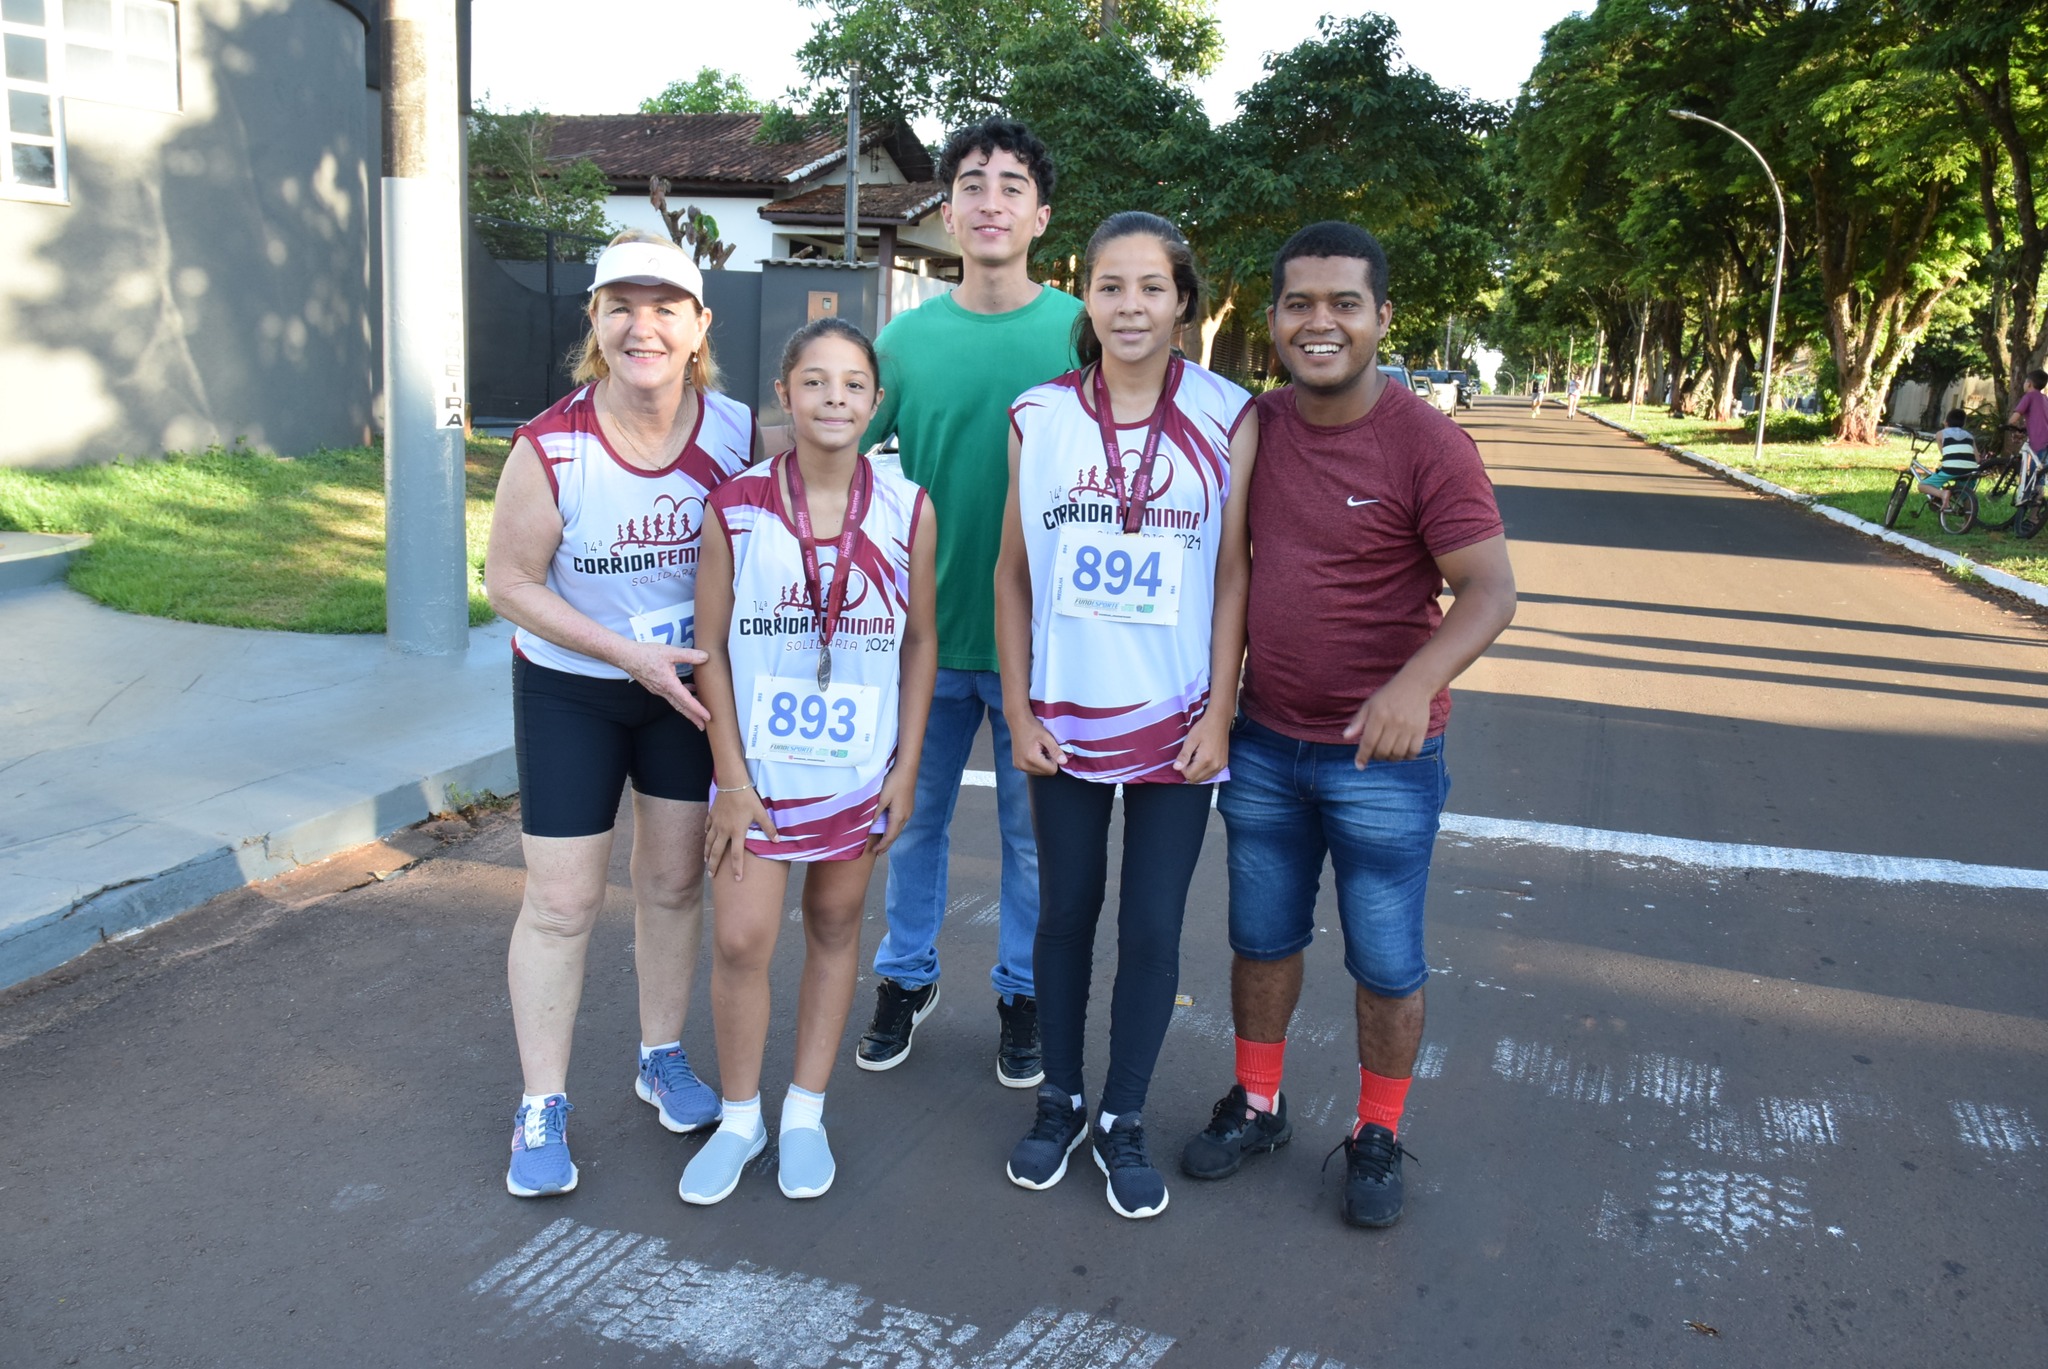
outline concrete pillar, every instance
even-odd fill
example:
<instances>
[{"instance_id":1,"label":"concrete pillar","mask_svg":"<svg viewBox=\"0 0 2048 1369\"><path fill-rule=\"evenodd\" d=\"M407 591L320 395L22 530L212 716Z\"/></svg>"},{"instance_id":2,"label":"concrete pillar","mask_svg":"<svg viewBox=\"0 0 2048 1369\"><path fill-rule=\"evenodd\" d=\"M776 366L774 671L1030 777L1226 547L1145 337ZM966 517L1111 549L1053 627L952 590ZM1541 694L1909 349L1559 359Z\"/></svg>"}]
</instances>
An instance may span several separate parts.
<instances>
[{"instance_id":1,"label":"concrete pillar","mask_svg":"<svg viewBox=\"0 0 2048 1369\"><path fill-rule=\"evenodd\" d=\"M465 348L462 155L455 0L382 0L386 52L382 216L384 339L387 642L407 654L450 655L465 652L468 642L468 571L464 528Z\"/></svg>"}]
</instances>

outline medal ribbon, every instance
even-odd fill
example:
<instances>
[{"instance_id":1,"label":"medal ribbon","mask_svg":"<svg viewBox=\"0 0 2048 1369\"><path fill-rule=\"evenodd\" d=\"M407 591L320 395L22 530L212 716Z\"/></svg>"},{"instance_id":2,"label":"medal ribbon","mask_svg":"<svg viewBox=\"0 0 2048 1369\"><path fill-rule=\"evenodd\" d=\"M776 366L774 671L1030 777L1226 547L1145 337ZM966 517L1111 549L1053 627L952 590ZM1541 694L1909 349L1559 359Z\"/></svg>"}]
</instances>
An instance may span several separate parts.
<instances>
[{"instance_id":1,"label":"medal ribbon","mask_svg":"<svg viewBox=\"0 0 2048 1369\"><path fill-rule=\"evenodd\" d=\"M835 575L829 593L822 590L818 545L812 530L804 481L794 451L777 458L784 463L791 495L793 521L797 531L810 607L818 614L821 655L828 652L843 609L853 564L854 544L870 501L873 477L869 461L860 456L850 487L840 534L835 543Z\"/></svg>"},{"instance_id":2,"label":"medal ribbon","mask_svg":"<svg viewBox=\"0 0 2048 1369\"><path fill-rule=\"evenodd\" d=\"M1161 441L1171 395L1175 392L1183 363L1179 356L1171 358L1165 382L1150 418L1140 460L1127 497L1110 394L1099 361L1092 379L1099 427L1105 451L1107 473L1112 483L1119 517L1126 534L1138 534L1151 494L1151 477Z\"/></svg>"}]
</instances>

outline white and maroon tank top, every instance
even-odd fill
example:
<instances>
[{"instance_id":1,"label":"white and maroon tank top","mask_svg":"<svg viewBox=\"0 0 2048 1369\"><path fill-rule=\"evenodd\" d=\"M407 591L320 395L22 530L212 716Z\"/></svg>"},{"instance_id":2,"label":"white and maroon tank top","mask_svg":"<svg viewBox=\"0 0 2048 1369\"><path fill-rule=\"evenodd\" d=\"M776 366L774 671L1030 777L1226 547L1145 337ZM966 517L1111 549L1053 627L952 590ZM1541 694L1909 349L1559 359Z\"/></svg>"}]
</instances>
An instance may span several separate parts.
<instances>
[{"instance_id":1,"label":"white and maroon tank top","mask_svg":"<svg viewBox=\"0 0 2048 1369\"><path fill-rule=\"evenodd\" d=\"M819 617L811 605L798 536L777 476L785 455L746 472L719 488L710 503L732 546L735 598L727 644L739 725L748 756L749 777L782 837L778 843L750 837L746 848L755 855L800 862L859 857L879 817L879 791L896 756L901 647L909 610L911 545L924 490L862 458L872 483L869 504L853 543L853 564L832 643L830 685L818 685ZM835 540L816 540L821 583L828 596L840 571Z\"/></svg>"},{"instance_id":2,"label":"white and maroon tank top","mask_svg":"<svg viewBox=\"0 0 2048 1369\"><path fill-rule=\"evenodd\" d=\"M1166 406L1149 498L1136 536L1125 535L1092 394L1084 390L1086 371L1072 372L1024 393L1010 411L1020 442L1018 500L1032 583L1033 652L1030 694L1034 715L1071 754L1065 771L1078 778L1115 783L1183 782L1171 765L1209 700L1215 569L1230 478L1229 443L1252 401L1246 390L1191 363L1175 362L1160 402ZM1118 459L1126 495L1135 483L1150 422L1116 425Z\"/></svg>"},{"instance_id":3,"label":"white and maroon tank top","mask_svg":"<svg viewBox=\"0 0 2048 1369\"><path fill-rule=\"evenodd\" d=\"M627 638L687 646L694 641L695 578L708 494L748 465L753 450L754 418L745 406L721 393L702 394L697 427L674 462L654 472L631 466L614 452L600 431L592 385L572 392L514 433L535 445L565 525L547 576L547 586L592 620ZM579 675L617 679L629 678L618 668L518 629L513 648L534 664Z\"/></svg>"}]
</instances>

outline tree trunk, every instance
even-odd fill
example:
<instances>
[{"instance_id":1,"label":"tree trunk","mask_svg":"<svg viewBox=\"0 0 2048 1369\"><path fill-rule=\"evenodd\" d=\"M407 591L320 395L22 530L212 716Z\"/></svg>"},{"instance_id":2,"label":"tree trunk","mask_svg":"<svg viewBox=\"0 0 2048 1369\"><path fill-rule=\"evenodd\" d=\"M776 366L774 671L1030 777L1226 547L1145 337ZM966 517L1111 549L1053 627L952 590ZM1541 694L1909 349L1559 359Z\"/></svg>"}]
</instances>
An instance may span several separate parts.
<instances>
[{"instance_id":1,"label":"tree trunk","mask_svg":"<svg viewBox=\"0 0 2048 1369\"><path fill-rule=\"evenodd\" d=\"M1961 257L1947 277L1928 280L1922 251L1935 230L1947 187L1936 180L1925 184L1918 204L1906 203L1875 212L1840 204L1825 165L1817 165L1809 174L1814 187L1817 246L1826 329L1836 370L1842 408L1835 435L1839 441L1861 444L1877 443L1885 396L1897 368L1923 334L1940 299L1963 279L1969 260ZM1858 256L1871 245L1882 251L1873 272L1864 270Z\"/></svg>"},{"instance_id":2,"label":"tree trunk","mask_svg":"<svg viewBox=\"0 0 2048 1369\"><path fill-rule=\"evenodd\" d=\"M2048 306L2039 290L2048 261L2048 226L2042 223L2035 198L2033 154L2036 149L2019 126L2010 71L2015 59L2009 47L1980 55L1980 59L1996 67L1998 75L1987 84L1965 65L1954 69L1970 104L1983 116L1996 142L1980 145L1979 187L1991 240L1990 259L1999 265L1992 274L1993 312L2006 311L2004 327L1987 340L2000 415L2008 413L2024 387L2024 376L2048 359ZM2013 175L2013 192L2010 201L2018 236L2018 244L2008 244L2004 230L2005 203L1997 193L1996 162L2001 149Z\"/></svg>"},{"instance_id":3,"label":"tree trunk","mask_svg":"<svg viewBox=\"0 0 2048 1369\"><path fill-rule=\"evenodd\" d=\"M1216 338L1227 320L1234 310L1235 299L1226 297L1220 309L1203 319L1200 325L1201 347L1200 364L1206 369L1210 368Z\"/></svg>"}]
</instances>

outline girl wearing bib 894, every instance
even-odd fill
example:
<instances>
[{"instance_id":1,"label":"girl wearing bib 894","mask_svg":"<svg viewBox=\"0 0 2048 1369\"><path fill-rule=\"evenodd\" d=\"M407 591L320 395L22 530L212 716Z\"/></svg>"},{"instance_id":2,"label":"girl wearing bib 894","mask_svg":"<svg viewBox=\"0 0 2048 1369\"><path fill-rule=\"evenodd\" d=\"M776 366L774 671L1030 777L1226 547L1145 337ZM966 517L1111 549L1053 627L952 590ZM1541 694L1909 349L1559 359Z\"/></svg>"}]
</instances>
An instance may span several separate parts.
<instances>
[{"instance_id":1,"label":"girl wearing bib 894","mask_svg":"<svg viewBox=\"0 0 2048 1369\"><path fill-rule=\"evenodd\" d=\"M1249 394L1173 352L1175 332L1198 318L1198 288L1188 244L1167 220L1129 211L1108 218L1090 240L1076 350L1084 367L1025 393L1012 408L1011 486L996 581L998 642L1015 765L1029 774L1040 861L1040 920L1034 952L1046 1080L1038 1092L1036 1123L1009 1158L1008 1177L1028 1189L1052 1187L1091 1128L1082 1095L1083 1040L1095 931L1106 891L1108 829L1119 784L1125 813L1116 979L1110 1011L1110 1065L1091 1139L1112 1208L1124 1217L1152 1217L1168 1204L1164 1181L1149 1160L1140 1113L1173 1007L1184 904L1209 816L1211 783L1223 780L1244 640L1249 561L1245 498L1257 437Z\"/></svg>"},{"instance_id":2,"label":"girl wearing bib 894","mask_svg":"<svg viewBox=\"0 0 2048 1369\"><path fill-rule=\"evenodd\" d=\"M921 488L863 458L858 447L879 396L877 356L860 330L834 317L800 328L784 351L777 394L792 423L796 449L736 477L715 493L698 585L699 686L711 714L711 745L717 780L705 850L714 906L713 1006L724 1108L722 1124L684 1171L679 1193L687 1203L714 1204L732 1193L745 1164L767 1146L758 1086L769 1021L768 971L782 918L789 862L808 863L801 901L807 952L799 996L794 1078L779 1119L779 1184L789 1198L819 1197L831 1184L836 1170L822 1124L824 1095L854 994L864 901L876 856L894 842L908 820L937 667L934 566L936 523Z\"/></svg>"}]
</instances>

